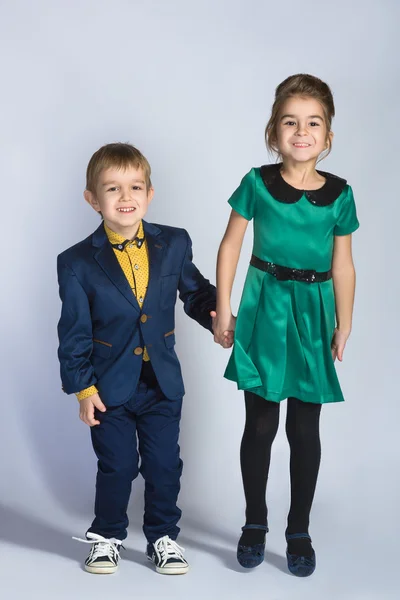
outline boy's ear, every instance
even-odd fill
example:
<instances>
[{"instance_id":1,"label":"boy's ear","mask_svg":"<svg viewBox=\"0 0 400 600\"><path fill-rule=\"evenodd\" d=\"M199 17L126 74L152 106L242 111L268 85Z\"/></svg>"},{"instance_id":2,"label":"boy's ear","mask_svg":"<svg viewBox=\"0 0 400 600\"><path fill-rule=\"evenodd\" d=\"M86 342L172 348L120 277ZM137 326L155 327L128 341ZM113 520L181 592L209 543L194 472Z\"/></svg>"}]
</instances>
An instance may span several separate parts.
<instances>
[{"instance_id":1,"label":"boy's ear","mask_svg":"<svg viewBox=\"0 0 400 600\"><path fill-rule=\"evenodd\" d=\"M96 212L100 212L100 207L96 197L95 194L90 191L86 189L85 188L84 195L85 201L89 203Z\"/></svg>"},{"instance_id":2,"label":"boy's ear","mask_svg":"<svg viewBox=\"0 0 400 600\"><path fill-rule=\"evenodd\" d=\"M154 196L154 188L152 187L150 187L148 191L147 197L148 205L150 204Z\"/></svg>"}]
</instances>

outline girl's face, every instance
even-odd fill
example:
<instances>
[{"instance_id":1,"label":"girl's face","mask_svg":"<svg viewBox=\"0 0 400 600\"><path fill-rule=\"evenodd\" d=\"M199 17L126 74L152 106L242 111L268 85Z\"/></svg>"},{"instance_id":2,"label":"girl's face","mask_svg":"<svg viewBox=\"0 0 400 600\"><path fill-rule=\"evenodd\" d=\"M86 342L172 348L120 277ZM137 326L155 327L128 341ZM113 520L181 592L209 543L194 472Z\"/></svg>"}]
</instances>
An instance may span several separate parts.
<instances>
[{"instance_id":1,"label":"girl's face","mask_svg":"<svg viewBox=\"0 0 400 600\"><path fill-rule=\"evenodd\" d=\"M327 133L327 127L323 109L320 103L313 98L293 97L287 100L284 104L281 111L277 127L277 138L276 143L278 151L284 159L290 159L296 162L301 162L316 161L321 153L329 147L329 142L333 136L332 132Z\"/></svg>"}]
</instances>

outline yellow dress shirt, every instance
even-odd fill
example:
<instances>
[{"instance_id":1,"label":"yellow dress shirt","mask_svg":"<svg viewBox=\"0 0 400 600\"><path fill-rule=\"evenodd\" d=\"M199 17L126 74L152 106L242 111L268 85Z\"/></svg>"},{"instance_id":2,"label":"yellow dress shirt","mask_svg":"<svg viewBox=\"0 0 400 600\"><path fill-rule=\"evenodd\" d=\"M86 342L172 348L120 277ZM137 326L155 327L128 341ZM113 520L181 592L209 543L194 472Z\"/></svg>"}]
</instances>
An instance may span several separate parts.
<instances>
[{"instance_id":1,"label":"yellow dress shirt","mask_svg":"<svg viewBox=\"0 0 400 600\"><path fill-rule=\"evenodd\" d=\"M149 261L146 241L142 244L138 246L136 239L132 241L126 240L120 235L111 230L105 223L104 227L109 241L113 247L114 253L121 267L138 302L140 308L142 308L148 286L149 276ZM99 392L95 386L91 386L76 394L79 401ZM144 239L144 233L143 224L141 220L137 234L137 238ZM143 359L145 362L149 360L147 349L144 348Z\"/></svg>"}]
</instances>

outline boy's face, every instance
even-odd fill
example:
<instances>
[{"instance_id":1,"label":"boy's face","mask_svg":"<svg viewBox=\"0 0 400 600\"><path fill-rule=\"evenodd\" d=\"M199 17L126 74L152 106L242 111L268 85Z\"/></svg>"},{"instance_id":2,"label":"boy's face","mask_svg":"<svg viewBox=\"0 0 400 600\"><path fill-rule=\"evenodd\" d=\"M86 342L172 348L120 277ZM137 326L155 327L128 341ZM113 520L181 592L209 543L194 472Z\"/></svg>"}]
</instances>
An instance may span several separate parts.
<instances>
[{"instance_id":1,"label":"boy's face","mask_svg":"<svg viewBox=\"0 0 400 600\"><path fill-rule=\"evenodd\" d=\"M84 195L85 199L97 212L101 212L105 223L112 230L128 239L135 237L140 221L145 215L154 193L153 187L147 190L143 169L130 167L124 170L113 168L103 170L98 179L95 192L85 190Z\"/></svg>"}]
</instances>

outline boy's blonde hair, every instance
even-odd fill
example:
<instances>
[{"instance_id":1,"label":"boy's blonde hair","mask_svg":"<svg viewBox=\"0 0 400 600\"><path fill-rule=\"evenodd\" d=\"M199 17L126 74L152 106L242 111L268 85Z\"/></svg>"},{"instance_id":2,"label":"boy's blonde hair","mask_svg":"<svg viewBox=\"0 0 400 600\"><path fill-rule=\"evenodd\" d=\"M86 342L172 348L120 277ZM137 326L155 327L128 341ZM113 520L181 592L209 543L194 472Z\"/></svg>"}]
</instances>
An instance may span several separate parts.
<instances>
[{"instance_id":1,"label":"boy's blonde hair","mask_svg":"<svg viewBox=\"0 0 400 600\"><path fill-rule=\"evenodd\" d=\"M123 170L132 167L137 169L142 168L144 174L147 191L152 187L151 180L151 168L149 163L142 153L131 144L118 142L105 145L94 153L89 162L86 173L86 189L91 192L95 193L98 179L101 172L105 169L114 168Z\"/></svg>"},{"instance_id":2,"label":"boy's blonde hair","mask_svg":"<svg viewBox=\"0 0 400 600\"><path fill-rule=\"evenodd\" d=\"M324 158L331 152L331 140L329 136L331 129L332 121L335 114L335 109L333 97L331 90L327 84L320 79L312 75L306 74L297 74L288 77L276 87L275 98L272 109L272 113L265 130L265 138L268 151L277 154L280 159L279 151L276 145L277 137L277 129L281 110L285 102L291 97L312 98L318 101L321 105L323 109L327 131L327 135L328 151L320 159Z\"/></svg>"}]
</instances>

